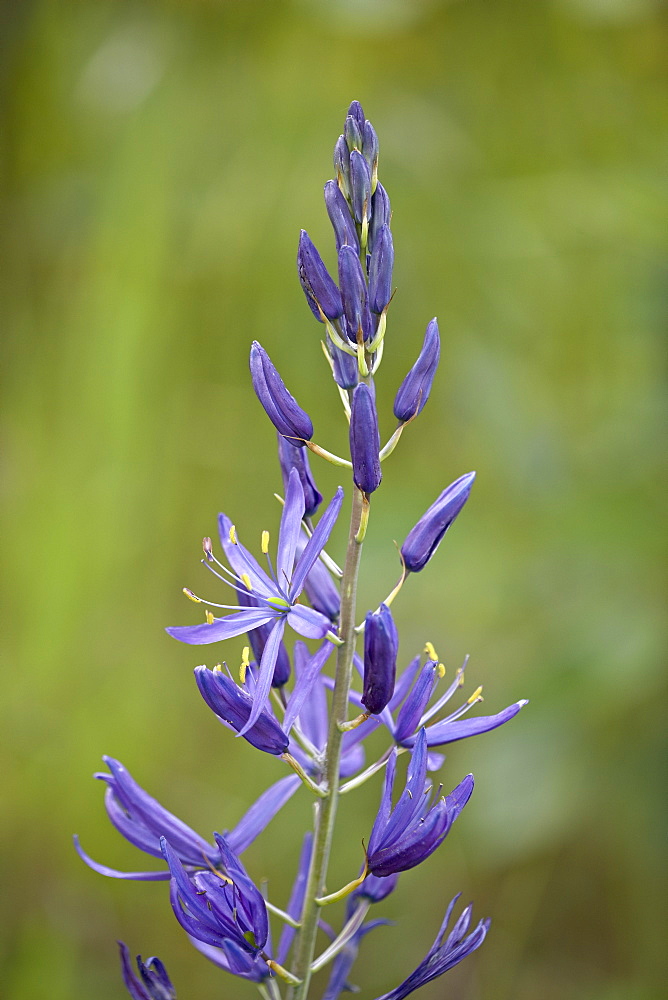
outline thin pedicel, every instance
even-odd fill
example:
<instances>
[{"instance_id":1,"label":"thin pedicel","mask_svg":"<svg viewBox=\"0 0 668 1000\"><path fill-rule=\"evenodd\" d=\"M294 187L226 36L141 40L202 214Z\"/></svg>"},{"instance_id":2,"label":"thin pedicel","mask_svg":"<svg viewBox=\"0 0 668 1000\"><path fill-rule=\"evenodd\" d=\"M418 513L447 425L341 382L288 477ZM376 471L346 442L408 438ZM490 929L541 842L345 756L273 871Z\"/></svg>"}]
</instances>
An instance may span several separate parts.
<instances>
[{"instance_id":1,"label":"thin pedicel","mask_svg":"<svg viewBox=\"0 0 668 1000\"><path fill-rule=\"evenodd\" d=\"M275 558L268 530L260 532L261 561L242 545L233 522L223 513L217 519L221 558L207 536L202 563L229 599L206 600L187 587L184 594L204 609L204 623L167 628L169 634L187 645L210 646L246 634L238 675L225 664L193 665L196 685L213 718L234 734L275 762L278 778L251 806L235 826L205 839L144 790L117 759L103 758L109 770L95 774L106 786L105 803L111 824L131 844L163 866L150 871L118 871L92 859L74 839L79 856L95 871L112 878L170 882L169 904L194 947L219 969L255 986L263 1000L306 1000L313 997L312 975L329 966L329 976L320 1000L334 1000L353 988L349 978L364 938L392 921L367 915L391 896L400 876L426 861L442 844L473 793L474 776L446 776L445 786L432 776L446 759L433 749L496 729L515 717L527 701L521 700L490 716L467 714L483 699L480 686L452 711L447 707L463 685L466 662L451 676L429 641L402 671L399 635L391 607L408 580L427 566L468 501L475 476L472 471L454 480L416 522L400 547L401 579L385 598L361 616L356 599L358 574L374 496L382 484L382 465L423 410L432 391L441 354L437 319L428 322L421 350L394 397L395 430L382 448L375 384L383 356L393 295L394 250L390 199L379 178L379 141L359 102L352 101L334 149L335 178L325 184L324 200L335 238L329 269L304 229L299 238L296 270L309 309L318 323L322 344L349 429L350 458L337 456L313 441L312 419L291 394L262 344L250 346L251 385L278 436L278 465L284 491ZM278 900L247 871L241 856L296 794L312 797L313 827L304 834L289 899ZM465 906L449 931L458 895L450 903L435 941L412 974L376 1000L401 1000L463 960L483 943L491 922L483 918L471 931L472 905ZM378 775L384 779L372 829L351 831L364 845L357 875L333 893L327 887L339 796L355 793ZM341 569L325 548L343 506L342 487L325 507L309 463L308 451L346 471L350 505L349 532ZM135 972L126 945L119 944L123 980L132 1000L175 1000L176 992L160 959L137 960ZM387 748L368 764L365 741L373 732L386 734ZM398 775L397 761L408 757L405 780ZM212 754L220 754L219 737L212 731Z\"/></svg>"}]
</instances>

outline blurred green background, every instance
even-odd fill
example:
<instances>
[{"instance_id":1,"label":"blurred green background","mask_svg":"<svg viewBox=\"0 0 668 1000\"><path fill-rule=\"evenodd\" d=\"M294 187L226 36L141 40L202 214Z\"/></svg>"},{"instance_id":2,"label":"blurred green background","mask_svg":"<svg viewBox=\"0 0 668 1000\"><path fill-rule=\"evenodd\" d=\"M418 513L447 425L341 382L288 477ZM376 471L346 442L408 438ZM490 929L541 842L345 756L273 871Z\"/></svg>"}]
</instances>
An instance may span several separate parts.
<instances>
[{"instance_id":1,"label":"blurred green background","mask_svg":"<svg viewBox=\"0 0 668 1000\"><path fill-rule=\"evenodd\" d=\"M422 958L455 891L494 919L492 933L478 954L419 995L477 1000L656 1000L666 983L660 880L662 694L659 531L662 327L665 321L666 46L661 4L650 0L282 0L64 1L9 3L2 12L4 393L5 661L2 688L2 979L7 1000L122 997L114 939L166 960L182 1000L253 996L253 989L216 970L192 949L168 908L166 885L106 881L80 864L70 844L75 830L93 857L119 867L143 867L143 859L109 827L93 773L103 752L119 757L148 790L203 834L231 826L283 765L230 738L199 699L190 672L200 658L237 660L241 645L200 652L169 640L162 626L200 620L179 589L205 587L198 546L224 508L247 541L277 523L275 437L250 388L247 361L250 340L259 338L316 424L316 440L335 450L345 448L346 427L294 269L298 230L305 226L332 266L334 256L321 194L348 102L358 97L381 137L380 175L392 198L397 287L378 387L382 435L392 432L392 396L419 349L426 322L438 314L443 341L441 368L430 403L389 461L374 506L361 584L361 610L376 605L398 574L394 545L445 485L473 467L479 476L467 510L429 568L406 587L396 606L404 663L430 638L451 671L470 652L467 692L484 683L489 713L525 696L532 704L501 731L450 747L442 778L449 789L470 769L477 777L476 794L440 853L403 878L382 912L399 923L365 940L354 978L368 999L398 983ZM251 872L269 877L275 901L285 904L309 804L304 792L247 853ZM352 878L378 801L378 780L344 802L330 886ZM341 476L314 464L322 492L332 492Z\"/></svg>"}]
</instances>

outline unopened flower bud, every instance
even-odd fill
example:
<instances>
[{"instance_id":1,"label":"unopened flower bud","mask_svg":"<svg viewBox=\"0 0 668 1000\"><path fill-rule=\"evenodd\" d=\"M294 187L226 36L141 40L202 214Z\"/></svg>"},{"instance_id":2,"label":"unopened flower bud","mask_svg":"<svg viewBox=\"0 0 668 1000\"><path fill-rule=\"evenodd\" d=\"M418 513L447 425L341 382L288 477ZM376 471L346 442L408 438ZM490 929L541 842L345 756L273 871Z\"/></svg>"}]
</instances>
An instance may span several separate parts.
<instances>
[{"instance_id":1,"label":"unopened flower bud","mask_svg":"<svg viewBox=\"0 0 668 1000\"><path fill-rule=\"evenodd\" d=\"M350 105L347 112L347 116L354 118L361 132L365 123L365 115L361 103L355 99Z\"/></svg>"},{"instance_id":2,"label":"unopened flower bud","mask_svg":"<svg viewBox=\"0 0 668 1000\"><path fill-rule=\"evenodd\" d=\"M284 487L287 492L290 473L293 468L297 470L304 495L305 507L305 516L310 517L316 513L323 499L315 484L309 464L307 450L303 448L296 448L280 434L278 434L278 452Z\"/></svg>"},{"instance_id":3,"label":"unopened flower bud","mask_svg":"<svg viewBox=\"0 0 668 1000\"><path fill-rule=\"evenodd\" d=\"M434 554L445 534L467 501L475 476L475 472L471 472L458 479L446 488L410 531L401 548L401 552L406 568L413 573L421 571Z\"/></svg>"},{"instance_id":4,"label":"unopened flower bud","mask_svg":"<svg viewBox=\"0 0 668 1000\"><path fill-rule=\"evenodd\" d=\"M307 413L302 410L287 389L267 353L258 342L254 340L250 355L250 367L253 385L257 396L273 424L279 432L293 440L295 445L302 445L304 440L310 440L313 434L313 425Z\"/></svg>"},{"instance_id":5,"label":"unopened flower bud","mask_svg":"<svg viewBox=\"0 0 668 1000\"><path fill-rule=\"evenodd\" d=\"M350 167L349 152L345 137L341 134L336 143L334 149L333 160L337 182L345 197L350 199Z\"/></svg>"},{"instance_id":6,"label":"unopened flower bud","mask_svg":"<svg viewBox=\"0 0 668 1000\"><path fill-rule=\"evenodd\" d=\"M326 340L329 353L332 361L333 375L336 382L340 387L346 389L353 388L358 384L359 378L359 372L357 358L350 355L335 345L328 335Z\"/></svg>"},{"instance_id":7,"label":"unopened flower bud","mask_svg":"<svg viewBox=\"0 0 668 1000\"><path fill-rule=\"evenodd\" d=\"M350 155L350 171L352 204L355 220L361 224L365 219L369 219L371 211L371 175L368 163L364 157L357 149L353 149Z\"/></svg>"},{"instance_id":8,"label":"unopened flower bud","mask_svg":"<svg viewBox=\"0 0 668 1000\"><path fill-rule=\"evenodd\" d=\"M371 257L369 272L369 304L372 311L377 314L381 314L390 301L392 293L392 275L394 260L394 252L391 232L388 225L384 225L377 235Z\"/></svg>"},{"instance_id":9,"label":"unopened flower bud","mask_svg":"<svg viewBox=\"0 0 668 1000\"><path fill-rule=\"evenodd\" d=\"M415 363L404 379L396 395L393 410L394 414L398 420L405 422L418 415L424 407L429 397L434 377L440 359L440 339L437 321L435 317L428 324L420 353Z\"/></svg>"},{"instance_id":10,"label":"unopened flower bud","mask_svg":"<svg viewBox=\"0 0 668 1000\"><path fill-rule=\"evenodd\" d=\"M358 330L362 330L363 339L367 340L371 332L371 319L368 306L367 287L362 268L357 252L352 247L345 245L340 248L338 262L339 278L347 336L353 343L357 343Z\"/></svg>"},{"instance_id":11,"label":"unopened flower bud","mask_svg":"<svg viewBox=\"0 0 668 1000\"><path fill-rule=\"evenodd\" d=\"M359 241L355 224L350 212L349 206L338 184L331 179L325 184L324 191L325 203L330 220L334 230L337 251L344 245L352 246L359 254Z\"/></svg>"},{"instance_id":12,"label":"unopened flower bud","mask_svg":"<svg viewBox=\"0 0 668 1000\"><path fill-rule=\"evenodd\" d=\"M300 236L297 259L298 272L300 281L308 303L316 319L322 322L321 310L328 319L333 320L341 316L343 309L341 295L336 284L329 274L317 250L306 231L302 230Z\"/></svg>"},{"instance_id":13,"label":"unopened flower bud","mask_svg":"<svg viewBox=\"0 0 668 1000\"><path fill-rule=\"evenodd\" d=\"M357 150L361 152L362 146L362 127L354 116L349 115L346 119L344 127L344 135L347 145L349 151Z\"/></svg>"},{"instance_id":14,"label":"unopened flower bud","mask_svg":"<svg viewBox=\"0 0 668 1000\"><path fill-rule=\"evenodd\" d=\"M368 246L370 252L373 252L377 236L383 225L390 225L391 217L391 207L389 197L383 185L379 182L372 197L371 206L371 218L369 227Z\"/></svg>"},{"instance_id":15,"label":"unopened flower bud","mask_svg":"<svg viewBox=\"0 0 668 1000\"><path fill-rule=\"evenodd\" d=\"M366 494L374 492L380 484L382 476L379 454L380 448L380 440L375 403L368 385L362 382L354 390L351 409L350 438L351 459L353 466L353 479L358 488Z\"/></svg>"},{"instance_id":16,"label":"unopened flower bud","mask_svg":"<svg viewBox=\"0 0 668 1000\"><path fill-rule=\"evenodd\" d=\"M379 151L379 145L377 135L371 123L367 119L362 130L362 152L369 166L372 178L372 183L377 170Z\"/></svg>"},{"instance_id":17,"label":"unopened flower bud","mask_svg":"<svg viewBox=\"0 0 668 1000\"><path fill-rule=\"evenodd\" d=\"M396 662L398 650L398 634L390 610L384 603L377 611L368 613L365 618L364 643L364 682L362 702L368 711L373 714L378 714L385 708L393 695L396 675Z\"/></svg>"}]
</instances>

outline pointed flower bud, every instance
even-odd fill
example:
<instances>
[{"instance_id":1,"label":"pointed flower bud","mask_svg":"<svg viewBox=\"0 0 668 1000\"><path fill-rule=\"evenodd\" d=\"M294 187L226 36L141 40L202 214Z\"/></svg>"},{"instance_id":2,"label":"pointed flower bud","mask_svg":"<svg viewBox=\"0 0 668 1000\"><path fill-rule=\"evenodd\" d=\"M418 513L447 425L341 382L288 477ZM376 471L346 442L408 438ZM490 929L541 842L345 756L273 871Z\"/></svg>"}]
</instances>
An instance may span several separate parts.
<instances>
[{"instance_id":1,"label":"pointed flower bud","mask_svg":"<svg viewBox=\"0 0 668 1000\"><path fill-rule=\"evenodd\" d=\"M394 403L394 415L402 422L406 422L419 414L425 406L430 393L434 376L440 359L440 339L437 321L435 317L430 322L427 327L421 351L416 362L404 379L397 393Z\"/></svg>"},{"instance_id":2,"label":"pointed flower bud","mask_svg":"<svg viewBox=\"0 0 668 1000\"><path fill-rule=\"evenodd\" d=\"M310 467L306 448L296 448L280 434L278 434L278 453L284 487L287 492L290 473L293 468L297 470L304 495L305 511L305 516L310 517L316 513L323 499L314 481Z\"/></svg>"},{"instance_id":3,"label":"pointed flower bud","mask_svg":"<svg viewBox=\"0 0 668 1000\"><path fill-rule=\"evenodd\" d=\"M371 175L368 163L364 157L357 149L353 149L350 155L350 170L352 203L355 219L359 224L370 217L371 209Z\"/></svg>"},{"instance_id":4,"label":"pointed flower bud","mask_svg":"<svg viewBox=\"0 0 668 1000\"><path fill-rule=\"evenodd\" d=\"M253 385L257 396L273 424L280 433L292 439L304 439L294 441L294 445L302 445L304 440L310 440L313 434L313 426L309 416L301 408L286 388L281 378L266 352L257 341L254 341L250 352L250 367Z\"/></svg>"},{"instance_id":5,"label":"pointed flower bud","mask_svg":"<svg viewBox=\"0 0 668 1000\"><path fill-rule=\"evenodd\" d=\"M343 245L339 251L339 278L347 336L353 343L357 343L357 330L362 329L363 339L367 340L371 332L371 319L368 307L367 292L367 287L362 267L357 252L350 246Z\"/></svg>"},{"instance_id":6,"label":"pointed flower bud","mask_svg":"<svg viewBox=\"0 0 668 1000\"><path fill-rule=\"evenodd\" d=\"M336 143L334 149L333 160L337 182L343 194L346 198L350 198L350 170L349 151L345 137L341 134Z\"/></svg>"},{"instance_id":7,"label":"pointed flower bud","mask_svg":"<svg viewBox=\"0 0 668 1000\"><path fill-rule=\"evenodd\" d=\"M396 662L398 650L398 634L390 610L385 604L381 604L377 611L368 613L365 618L364 643L364 680L362 703L370 713L377 715L385 708L393 695L396 676Z\"/></svg>"},{"instance_id":8,"label":"pointed flower bud","mask_svg":"<svg viewBox=\"0 0 668 1000\"><path fill-rule=\"evenodd\" d=\"M344 134L349 152L355 149L361 150L362 146L362 132L363 122L361 126L357 119L349 114L345 121L344 130Z\"/></svg>"},{"instance_id":9,"label":"pointed flower bud","mask_svg":"<svg viewBox=\"0 0 668 1000\"><path fill-rule=\"evenodd\" d=\"M373 195L371 205L371 219L369 229L368 246L370 252L373 252L378 233L384 225L390 225L391 217L391 207L389 197L383 185L379 182Z\"/></svg>"},{"instance_id":10,"label":"pointed flower bud","mask_svg":"<svg viewBox=\"0 0 668 1000\"><path fill-rule=\"evenodd\" d=\"M392 275L394 260L394 252L391 232L388 225L383 225L377 235L371 257L369 272L369 304L372 311L377 314L382 313L390 301L392 294Z\"/></svg>"},{"instance_id":11,"label":"pointed flower bud","mask_svg":"<svg viewBox=\"0 0 668 1000\"><path fill-rule=\"evenodd\" d=\"M471 472L459 478L444 490L411 530L402 545L401 552L407 569L412 572L420 572L434 554L445 534L467 501L475 476L475 472Z\"/></svg>"},{"instance_id":12,"label":"pointed flower bud","mask_svg":"<svg viewBox=\"0 0 668 1000\"><path fill-rule=\"evenodd\" d=\"M366 120L362 130L362 152L367 162L372 173L377 169L379 150L379 145L377 135L373 126L370 121Z\"/></svg>"},{"instance_id":13,"label":"pointed flower bud","mask_svg":"<svg viewBox=\"0 0 668 1000\"><path fill-rule=\"evenodd\" d=\"M359 378L359 374L357 358L343 351L332 342L330 337L327 335L326 340L327 346L332 362L333 372L333 376L337 384L342 388L346 389L353 388L358 384Z\"/></svg>"},{"instance_id":14,"label":"pointed flower bud","mask_svg":"<svg viewBox=\"0 0 668 1000\"><path fill-rule=\"evenodd\" d=\"M361 382L354 391L351 409L350 438L351 459L353 464L353 479L358 488L367 494L374 492L380 484L382 477L379 455L380 441L376 409L371 391L365 383Z\"/></svg>"},{"instance_id":15,"label":"pointed flower bud","mask_svg":"<svg viewBox=\"0 0 668 1000\"><path fill-rule=\"evenodd\" d=\"M355 99L350 105L347 112L347 116L354 118L360 131L363 129L365 122L365 115L361 103Z\"/></svg>"},{"instance_id":16,"label":"pointed flower bud","mask_svg":"<svg viewBox=\"0 0 668 1000\"><path fill-rule=\"evenodd\" d=\"M355 224L345 197L336 181L330 180L325 184L324 191L325 203L330 220L334 230L337 252L344 244L353 247L359 254L359 241Z\"/></svg>"},{"instance_id":17,"label":"pointed flower bud","mask_svg":"<svg viewBox=\"0 0 668 1000\"><path fill-rule=\"evenodd\" d=\"M203 666L197 666L195 670L196 681L201 694L207 704L216 715L238 732L242 729L249 719L253 705L251 697L228 677L220 671L212 671ZM289 741L274 718L263 710L256 722L244 736L247 741L261 751L275 755L280 755L288 749Z\"/></svg>"},{"instance_id":18,"label":"pointed flower bud","mask_svg":"<svg viewBox=\"0 0 668 1000\"><path fill-rule=\"evenodd\" d=\"M327 270L319 253L306 232L302 230L300 236L297 259L298 272L300 281L308 303L316 319L323 323L320 309L329 320L334 320L341 316L343 309L340 292Z\"/></svg>"}]
</instances>

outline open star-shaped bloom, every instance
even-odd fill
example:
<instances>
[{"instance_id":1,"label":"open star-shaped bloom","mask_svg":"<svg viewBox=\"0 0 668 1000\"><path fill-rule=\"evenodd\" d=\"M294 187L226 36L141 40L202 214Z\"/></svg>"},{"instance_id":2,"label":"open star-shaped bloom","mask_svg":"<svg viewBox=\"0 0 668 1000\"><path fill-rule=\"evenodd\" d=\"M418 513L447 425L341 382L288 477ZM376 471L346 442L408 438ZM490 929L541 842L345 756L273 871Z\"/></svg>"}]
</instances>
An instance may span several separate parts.
<instances>
[{"instance_id":1,"label":"open star-shaped bloom","mask_svg":"<svg viewBox=\"0 0 668 1000\"><path fill-rule=\"evenodd\" d=\"M297 470L291 469L280 526L275 571L268 553L267 536L263 534L263 551L267 558L269 572L265 571L250 553L238 541L234 525L223 513L219 517L220 541L232 570L215 560L209 545L205 547L207 568L237 591L243 589L256 606L209 604L235 612L218 619L207 613L207 622L201 625L167 628L168 633L183 642L196 645L213 643L245 633L271 622L273 626L264 646L252 711L239 735L244 735L256 722L267 700L286 623L306 638L323 638L331 627L331 621L319 611L297 603L308 576L326 543L342 506L343 490L339 487L298 558L296 554L305 508L304 494Z\"/></svg>"}]
</instances>

